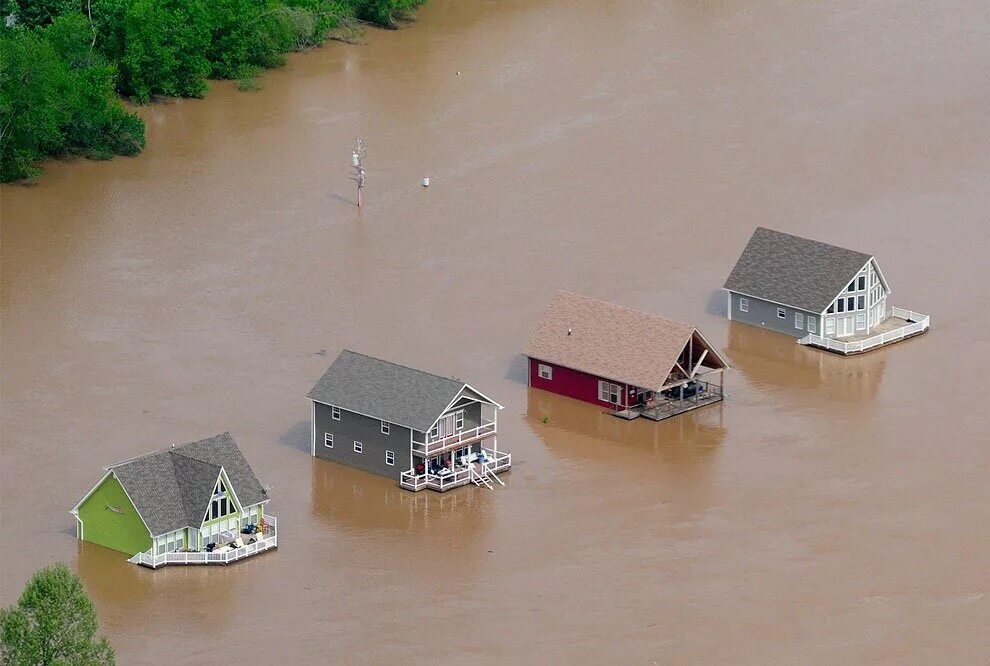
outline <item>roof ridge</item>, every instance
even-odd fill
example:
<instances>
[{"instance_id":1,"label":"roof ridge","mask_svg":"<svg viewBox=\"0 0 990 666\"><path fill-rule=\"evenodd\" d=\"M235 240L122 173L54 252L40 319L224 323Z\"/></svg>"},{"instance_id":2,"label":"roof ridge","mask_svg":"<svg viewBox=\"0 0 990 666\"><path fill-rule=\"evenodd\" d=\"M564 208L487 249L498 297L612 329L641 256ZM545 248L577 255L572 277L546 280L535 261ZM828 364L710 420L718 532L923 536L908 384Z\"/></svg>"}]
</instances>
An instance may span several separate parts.
<instances>
[{"instance_id":1,"label":"roof ridge","mask_svg":"<svg viewBox=\"0 0 990 666\"><path fill-rule=\"evenodd\" d=\"M567 290L558 290L557 294L564 294L574 296L586 300L594 301L610 307L636 313L679 325L697 331L697 327L687 323L635 308L588 296Z\"/></svg>"},{"instance_id":2,"label":"roof ridge","mask_svg":"<svg viewBox=\"0 0 990 666\"><path fill-rule=\"evenodd\" d=\"M347 353L359 356L392 366L438 378L447 381L451 381L462 384L462 387L468 384L459 378L445 377L435 373L388 360L346 348L344 348L341 353L347 352Z\"/></svg>"},{"instance_id":3,"label":"roof ridge","mask_svg":"<svg viewBox=\"0 0 990 666\"><path fill-rule=\"evenodd\" d=\"M774 229L762 226L757 226L756 231L762 230L807 242L811 242L868 257L874 259L875 255L871 253L856 250L832 243L827 242Z\"/></svg>"}]
</instances>

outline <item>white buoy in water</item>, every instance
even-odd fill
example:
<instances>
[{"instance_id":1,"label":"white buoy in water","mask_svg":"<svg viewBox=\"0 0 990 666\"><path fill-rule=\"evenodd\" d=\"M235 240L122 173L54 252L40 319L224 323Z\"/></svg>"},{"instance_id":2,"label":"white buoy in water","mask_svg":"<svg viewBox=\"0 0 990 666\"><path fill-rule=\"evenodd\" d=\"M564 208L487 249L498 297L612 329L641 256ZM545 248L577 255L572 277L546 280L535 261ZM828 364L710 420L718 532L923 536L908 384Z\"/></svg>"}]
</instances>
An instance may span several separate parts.
<instances>
[{"instance_id":1,"label":"white buoy in water","mask_svg":"<svg viewBox=\"0 0 990 666\"><path fill-rule=\"evenodd\" d=\"M423 177L421 182L423 187L429 187L430 185L430 178L428 177Z\"/></svg>"}]
</instances>

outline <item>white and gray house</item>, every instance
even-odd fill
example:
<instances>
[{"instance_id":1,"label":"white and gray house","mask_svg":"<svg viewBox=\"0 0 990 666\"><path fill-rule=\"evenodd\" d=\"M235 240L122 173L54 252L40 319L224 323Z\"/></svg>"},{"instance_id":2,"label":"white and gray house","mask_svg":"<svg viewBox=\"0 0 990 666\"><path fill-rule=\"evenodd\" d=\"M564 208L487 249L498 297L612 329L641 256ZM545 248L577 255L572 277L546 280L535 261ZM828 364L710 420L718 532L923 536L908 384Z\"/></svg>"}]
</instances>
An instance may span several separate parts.
<instances>
[{"instance_id":1,"label":"white and gray house","mask_svg":"<svg viewBox=\"0 0 990 666\"><path fill-rule=\"evenodd\" d=\"M344 349L308 394L312 407L312 455L393 479L403 488L413 491L430 489L441 492L469 484L492 488L494 483L504 484L496 475L511 467L511 454L498 449L497 413L502 406L465 382L433 374Z\"/></svg>"},{"instance_id":2,"label":"white and gray house","mask_svg":"<svg viewBox=\"0 0 990 666\"><path fill-rule=\"evenodd\" d=\"M888 308L890 287L880 268L876 256L758 226L723 286L727 294L727 314L729 319L765 328L796 337L799 343L814 346L844 354L856 354L923 333L929 328L929 316L895 307Z\"/></svg>"}]
</instances>

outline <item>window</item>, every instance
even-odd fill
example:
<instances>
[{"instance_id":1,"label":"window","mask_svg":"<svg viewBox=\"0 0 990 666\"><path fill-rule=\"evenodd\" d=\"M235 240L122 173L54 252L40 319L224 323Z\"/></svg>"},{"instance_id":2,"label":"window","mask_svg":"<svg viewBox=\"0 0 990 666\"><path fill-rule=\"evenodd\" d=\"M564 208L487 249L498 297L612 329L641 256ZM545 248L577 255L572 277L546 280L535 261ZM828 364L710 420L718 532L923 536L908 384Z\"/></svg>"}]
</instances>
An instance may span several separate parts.
<instances>
[{"instance_id":1,"label":"window","mask_svg":"<svg viewBox=\"0 0 990 666\"><path fill-rule=\"evenodd\" d=\"M394 466L395 457L393 451L385 451L385 460L386 464L390 466Z\"/></svg>"},{"instance_id":2,"label":"window","mask_svg":"<svg viewBox=\"0 0 990 666\"><path fill-rule=\"evenodd\" d=\"M390 432L390 424L382 419L381 424L381 433L384 434L388 435Z\"/></svg>"},{"instance_id":3,"label":"window","mask_svg":"<svg viewBox=\"0 0 990 666\"><path fill-rule=\"evenodd\" d=\"M835 309L835 303L833 302L834 303L830 304L827 310L827 313L830 314L834 313Z\"/></svg>"},{"instance_id":4,"label":"window","mask_svg":"<svg viewBox=\"0 0 990 666\"><path fill-rule=\"evenodd\" d=\"M804 314L796 311L794 321L795 328L800 329L804 329Z\"/></svg>"},{"instance_id":5,"label":"window","mask_svg":"<svg viewBox=\"0 0 990 666\"><path fill-rule=\"evenodd\" d=\"M459 431L463 430L464 424L464 410L460 410L455 413L454 423L455 431L459 432Z\"/></svg>"},{"instance_id":6,"label":"window","mask_svg":"<svg viewBox=\"0 0 990 666\"><path fill-rule=\"evenodd\" d=\"M782 319L786 318L786 310L783 308L777 308L777 317Z\"/></svg>"},{"instance_id":7,"label":"window","mask_svg":"<svg viewBox=\"0 0 990 666\"><path fill-rule=\"evenodd\" d=\"M861 313L856 315L856 322L857 328L865 328L866 324L866 317L865 313Z\"/></svg>"},{"instance_id":8,"label":"window","mask_svg":"<svg viewBox=\"0 0 990 666\"><path fill-rule=\"evenodd\" d=\"M539 364L538 371L539 377L546 380L552 380L552 367L548 365L543 364Z\"/></svg>"},{"instance_id":9,"label":"window","mask_svg":"<svg viewBox=\"0 0 990 666\"><path fill-rule=\"evenodd\" d=\"M855 279L847 286L847 291L851 292L855 290L856 279L855 281Z\"/></svg>"},{"instance_id":10,"label":"window","mask_svg":"<svg viewBox=\"0 0 990 666\"><path fill-rule=\"evenodd\" d=\"M845 311L845 299L841 298L839 298L836 302L836 312L841 313Z\"/></svg>"},{"instance_id":11,"label":"window","mask_svg":"<svg viewBox=\"0 0 990 666\"><path fill-rule=\"evenodd\" d=\"M621 388L619 385L600 380L598 383L599 393L599 400L613 404L618 404L620 400Z\"/></svg>"},{"instance_id":12,"label":"window","mask_svg":"<svg viewBox=\"0 0 990 666\"><path fill-rule=\"evenodd\" d=\"M210 507L204 520L207 521L215 520L236 512L236 507L233 501L228 501L228 497L224 496L220 498L212 500Z\"/></svg>"},{"instance_id":13,"label":"window","mask_svg":"<svg viewBox=\"0 0 990 666\"><path fill-rule=\"evenodd\" d=\"M857 308L861 310L865 309L865 296L863 295L859 295L861 296L858 296L857 304Z\"/></svg>"},{"instance_id":14,"label":"window","mask_svg":"<svg viewBox=\"0 0 990 666\"><path fill-rule=\"evenodd\" d=\"M359 454L363 453L363 446L362 442L354 441L353 445L353 449L355 453L359 453Z\"/></svg>"},{"instance_id":15,"label":"window","mask_svg":"<svg viewBox=\"0 0 990 666\"><path fill-rule=\"evenodd\" d=\"M858 289L863 291L866 287L866 277L865 275L858 277Z\"/></svg>"},{"instance_id":16,"label":"window","mask_svg":"<svg viewBox=\"0 0 990 666\"><path fill-rule=\"evenodd\" d=\"M845 300L847 300L846 307L847 311L853 311L855 308L855 297L849 297Z\"/></svg>"},{"instance_id":17,"label":"window","mask_svg":"<svg viewBox=\"0 0 990 666\"><path fill-rule=\"evenodd\" d=\"M439 435L439 425L434 425L429 432L429 439L433 440L437 439Z\"/></svg>"},{"instance_id":18,"label":"window","mask_svg":"<svg viewBox=\"0 0 990 666\"><path fill-rule=\"evenodd\" d=\"M341 420L340 408L332 405L331 410L331 416L333 420Z\"/></svg>"},{"instance_id":19,"label":"window","mask_svg":"<svg viewBox=\"0 0 990 666\"><path fill-rule=\"evenodd\" d=\"M825 331L826 335L835 335L835 320L829 317L826 321Z\"/></svg>"},{"instance_id":20,"label":"window","mask_svg":"<svg viewBox=\"0 0 990 666\"><path fill-rule=\"evenodd\" d=\"M811 333L816 333L816 321L815 317L809 316L807 318L807 330Z\"/></svg>"},{"instance_id":21,"label":"window","mask_svg":"<svg viewBox=\"0 0 990 666\"><path fill-rule=\"evenodd\" d=\"M325 433L325 447L329 448L333 448L334 438L333 433Z\"/></svg>"},{"instance_id":22,"label":"window","mask_svg":"<svg viewBox=\"0 0 990 666\"><path fill-rule=\"evenodd\" d=\"M740 312L749 312L749 303L748 298L739 298L738 305Z\"/></svg>"}]
</instances>

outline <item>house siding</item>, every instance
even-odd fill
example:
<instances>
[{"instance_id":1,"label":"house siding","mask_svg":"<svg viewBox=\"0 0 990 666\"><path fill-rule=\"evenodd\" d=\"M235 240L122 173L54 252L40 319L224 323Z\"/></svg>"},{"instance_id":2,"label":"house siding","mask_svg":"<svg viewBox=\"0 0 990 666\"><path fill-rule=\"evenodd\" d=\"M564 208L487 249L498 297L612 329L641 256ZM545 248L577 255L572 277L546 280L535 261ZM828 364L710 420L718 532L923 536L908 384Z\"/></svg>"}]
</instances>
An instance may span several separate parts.
<instances>
[{"instance_id":1,"label":"house siding","mask_svg":"<svg viewBox=\"0 0 990 666\"><path fill-rule=\"evenodd\" d=\"M626 403L634 401L634 396L628 396L630 389L626 384L533 358L529 358L529 378L530 386L593 404L606 409L612 409L613 404L598 399L598 381L605 381L621 385L620 399L623 392L627 394ZM539 376L539 368L540 364L549 365L552 369L552 379L547 380Z\"/></svg>"},{"instance_id":2,"label":"house siding","mask_svg":"<svg viewBox=\"0 0 990 666\"><path fill-rule=\"evenodd\" d=\"M746 296L730 291L729 303L730 307L729 318L733 320L749 324L799 338L803 337L808 334L808 318L812 317L815 322L815 334L822 334L822 322L819 314L787 306L783 306L750 296ZM795 312L804 315L804 327L799 329L795 324ZM741 298L749 299L748 312L741 311L738 304ZM784 318L779 318L777 312L778 308L782 308L785 312Z\"/></svg>"},{"instance_id":3,"label":"house siding","mask_svg":"<svg viewBox=\"0 0 990 666\"><path fill-rule=\"evenodd\" d=\"M340 409L340 420L333 420L330 406L315 402L315 456L377 474L398 481L402 472L408 471L410 462L410 429L396 424L390 424L390 434L381 434L381 420ZM386 465L385 451L393 451L395 455L395 466ZM331 449L324 445L326 432L334 435L334 445ZM354 440L363 443L363 453L355 453L353 449Z\"/></svg>"},{"instance_id":4,"label":"house siding","mask_svg":"<svg viewBox=\"0 0 990 666\"><path fill-rule=\"evenodd\" d=\"M122 552L129 556L148 550L152 544L151 536L134 506L127 497L119 481L112 474L105 478L95 490L78 508L78 517L82 524L83 540ZM120 509L120 514L108 507Z\"/></svg>"}]
</instances>

